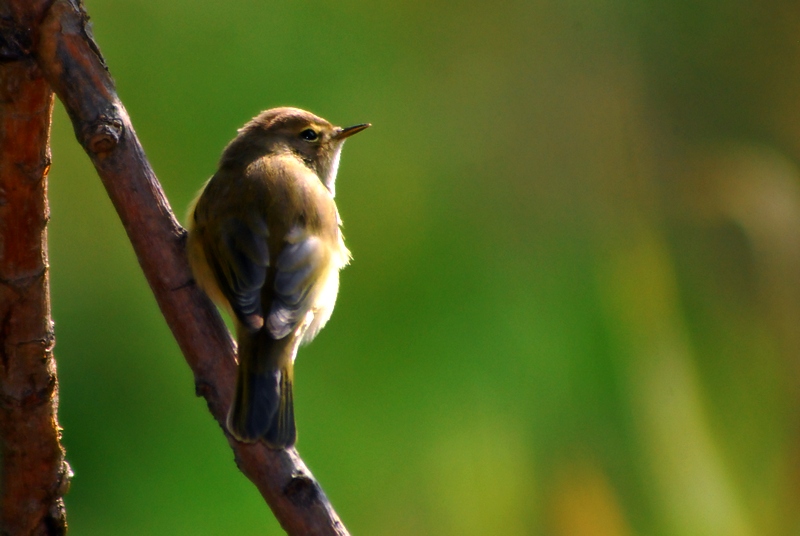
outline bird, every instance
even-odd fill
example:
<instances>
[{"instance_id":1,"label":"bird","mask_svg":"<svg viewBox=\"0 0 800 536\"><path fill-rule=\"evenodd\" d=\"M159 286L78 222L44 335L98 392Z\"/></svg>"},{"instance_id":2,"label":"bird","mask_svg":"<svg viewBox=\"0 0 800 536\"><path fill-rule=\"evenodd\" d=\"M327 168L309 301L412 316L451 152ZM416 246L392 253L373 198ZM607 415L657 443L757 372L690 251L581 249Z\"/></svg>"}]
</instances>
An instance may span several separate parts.
<instances>
[{"instance_id":1,"label":"bird","mask_svg":"<svg viewBox=\"0 0 800 536\"><path fill-rule=\"evenodd\" d=\"M195 281L217 305L228 312L235 326L238 351L238 368L235 394L225 423L231 436L242 442L262 441L272 450L292 447L297 440L293 401L294 363L299 346L313 340L332 315L339 288L339 271L348 264L352 256L345 246L341 229L342 223L335 201L335 184L344 140L372 125L366 122L342 129L307 111L289 106L264 110L241 128L236 136L223 150L216 173L209 179L189 207L187 219L187 254Z\"/></svg>"}]
</instances>

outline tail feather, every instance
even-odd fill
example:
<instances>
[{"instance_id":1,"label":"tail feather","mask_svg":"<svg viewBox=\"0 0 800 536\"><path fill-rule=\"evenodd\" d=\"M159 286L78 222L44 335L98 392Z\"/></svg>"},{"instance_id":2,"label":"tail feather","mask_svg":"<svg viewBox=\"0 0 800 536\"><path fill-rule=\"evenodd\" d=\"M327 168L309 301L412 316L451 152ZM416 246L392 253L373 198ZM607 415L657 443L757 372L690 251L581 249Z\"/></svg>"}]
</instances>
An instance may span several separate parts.
<instances>
[{"instance_id":1,"label":"tail feather","mask_svg":"<svg viewBox=\"0 0 800 536\"><path fill-rule=\"evenodd\" d=\"M269 447L279 449L294 445L296 438L296 432L293 403L293 371L291 366L281 370L280 389L280 398L276 414L272 420L270 427L264 435L264 439Z\"/></svg>"},{"instance_id":2,"label":"tail feather","mask_svg":"<svg viewBox=\"0 0 800 536\"><path fill-rule=\"evenodd\" d=\"M296 431L294 420L292 385L293 381L293 361L291 353L294 347L292 336L277 340L273 339L265 329L255 333L239 333L239 365L236 389L233 403L228 414L227 425L229 432L240 441L253 442L263 439L270 448L280 449L292 446L296 440Z\"/></svg>"}]
</instances>

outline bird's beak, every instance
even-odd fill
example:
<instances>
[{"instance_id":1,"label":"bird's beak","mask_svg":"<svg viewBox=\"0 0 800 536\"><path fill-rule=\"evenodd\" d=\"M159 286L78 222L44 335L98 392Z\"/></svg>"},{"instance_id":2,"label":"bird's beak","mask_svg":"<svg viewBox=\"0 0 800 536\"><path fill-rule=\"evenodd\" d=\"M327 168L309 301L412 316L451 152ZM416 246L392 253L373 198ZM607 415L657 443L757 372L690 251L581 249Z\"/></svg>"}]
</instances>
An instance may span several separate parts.
<instances>
[{"instance_id":1,"label":"bird's beak","mask_svg":"<svg viewBox=\"0 0 800 536\"><path fill-rule=\"evenodd\" d=\"M365 123L343 128L338 128L333 137L333 138L338 140L342 140L355 134L371 126L371 123Z\"/></svg>"}]
</instances>

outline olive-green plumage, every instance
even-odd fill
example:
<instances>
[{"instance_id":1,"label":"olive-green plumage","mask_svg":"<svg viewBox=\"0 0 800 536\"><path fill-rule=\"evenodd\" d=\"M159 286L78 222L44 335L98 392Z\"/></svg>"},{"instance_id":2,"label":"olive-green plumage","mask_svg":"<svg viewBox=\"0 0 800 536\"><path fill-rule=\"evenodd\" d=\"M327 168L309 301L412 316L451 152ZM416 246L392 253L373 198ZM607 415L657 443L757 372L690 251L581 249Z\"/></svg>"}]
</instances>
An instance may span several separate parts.
<instances>
[{"instance_id":1,"label":"olive-green plumage","mask_svg":"<svg viewBox=\"0 0 800 536\"><path fill-rule=\"evenodd\" d=\"M342 238L338 212L333 198L340 151L345 139L370 125L362 125L341 129L306 111L293 108L277 108L263 112L239 130L239 134L224 150L217 173L210 179L188 211L188 257L197 282L215 302L227 310L235 321L239 359L239 369L235 397L228 416L228 430L240 441L264 440L271 448L286 448L296 441L293 402L293 364L299 344L310 342L331 316L338 290L338 272L350 259Z\"/></svg>"}]
</instances>

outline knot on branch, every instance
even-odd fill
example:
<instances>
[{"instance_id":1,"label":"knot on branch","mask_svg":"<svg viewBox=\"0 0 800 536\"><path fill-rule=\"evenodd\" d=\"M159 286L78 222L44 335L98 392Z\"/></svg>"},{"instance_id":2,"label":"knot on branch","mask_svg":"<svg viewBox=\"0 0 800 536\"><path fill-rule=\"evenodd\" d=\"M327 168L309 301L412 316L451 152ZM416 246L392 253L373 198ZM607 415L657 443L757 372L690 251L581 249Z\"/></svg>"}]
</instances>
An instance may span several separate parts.
<instances>
[{"instance_id":1,"label":"knot on branch","mask_svg":"<svg viewBox=\"0 0 800 536\"><path fill-rule=\"evenodd\" d=\"M301 474L295 474L283 490L284 495L295 505L302 508L306 508L317 502L319 495L319 489L315 480L307 475Z\"/></svg>"},{"instance_id":2,"label":"knot on branch","mask_svg":"<svg viewBox=\"0 0 800 536\"><path fill-rule=\"evenodd\" d=\"M97 155L111 151L117 146L121 138L124 129L122 121L118 118L105 115L101 115L98 119L89 125L84 131L84 136L87 150Z\"/></svg>"},{"instance_id":3,"label":"knot on branch","mask_svg":"<svg viewBox=\"0 0 800 536\"><path fill-rule=\"evenodd\" d=\"M58 475L58 480L53 494L49 498L50 505L47 515L43 520L47 530L46 534L55 535L63 535L67 533L66 511L63 498L69 490L72 478L74 474L70 466L66 460L62 460Z\"/></svg>"},{"instance_id":4,"label":"knot on branch","mask_svg":"<svg viewBox=\"0 0 800 536\"><path fill-rule=\"evenodd\" d=\"M64 497L68 492L70 488L72 478L74 477L74 473L69 464L66 460L62 460L61 469L60 467L58 485L56 491L56 497Z\"/></svg>"},{"instance_id":5,"label":"knot on branch","mask_svg":"<svg viewBox=\"0 0 800 536\"><path fill-rule=\"evenodd\" d=\"M208 400L212 398L216 398L216 391L215 386L207 381L199 380L195 380L195 393L197 397L202 397Z\"/></svg>"},{"instance_id":6,"label":"knot on branch","mask_svg":"<svg viewBox=\"0 0 800 536\"><path fill-rule=\"evenodd\" d=\"M36 387L34 378L29 381L30 385L25 389L23 393L16 395L4 392L0 394L0 408L7 410L18 410L29 411L50 403L54 395L57 385L57 381L55 376L52 375L47 378L47 382L44 387L40 388Z\"/></svg>"}]
</instances>

